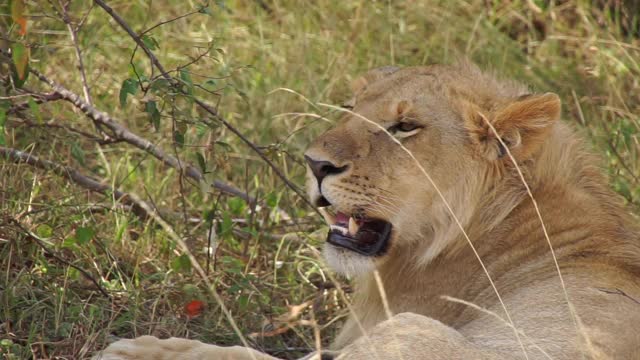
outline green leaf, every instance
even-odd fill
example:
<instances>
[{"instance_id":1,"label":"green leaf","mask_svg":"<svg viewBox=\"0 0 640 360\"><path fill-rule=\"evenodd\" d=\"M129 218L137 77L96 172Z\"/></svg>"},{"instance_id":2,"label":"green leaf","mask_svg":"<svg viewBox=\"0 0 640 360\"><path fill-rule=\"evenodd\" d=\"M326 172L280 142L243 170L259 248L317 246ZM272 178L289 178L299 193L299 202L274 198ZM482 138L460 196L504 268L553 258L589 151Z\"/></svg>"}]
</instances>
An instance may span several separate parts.
<instances>
[{"instance_id":1,"label":"green leaf","mask_svg":"<svg viewBox=\"0 0 640 360\"><path fill-rule=\"evenodd\" d=\"M114 238L114 242L117 242L121 240L124 234L124 233L128 227L128 225L127 221L124 221L121 226L119 226L117 230Z\"/></svg>"},{"instance_id":2,"label":"green leaf","mask_svg":"<svg viewBox=\"0 0 640 360\"><path fill-rule=\"evenodd\" d=\"M77 245L78 241L77 241L76 237L71 237L67 238L63 241L62 246L64 248L72 248Z\"/></svg>"},{"instance_id":3,"label":"green leaf","mask_svg":"<svg viewBox=\"0 0 640 360\"><path fill-rule=\"evenodd\" d=\"M28 104L29 108L34 116L35 116L39 124L43 124L43 120L42 115L39 109L39 106L31 96L28 100Z\"/></svg>"},{"instance_id":4,"label":"green leaf","mask_svg":"<svg viewBox=\"0 0 640 360\"><path fill-rule=\"evenodd\" d=\"M36 233L39 237L44 238L48 238L52 237L53 233L53 230L49 225L45 224L40 224L36 229Z\"/></svg>"},{"instance_id":5,"label":"green leaf","mask_svg":"<svg viewBox=\"0 0 640 360\"><path fill-rule=\"evenodd\" d=\"M224 264L224 268L226 272L239 274L243 273L244 265L240 260L230 256L221 256L220 261ZM235 286L236 287L234 292L243 289L237 284L235 284L231 287Z\"/></svg>"},{"instance_id":6,"label":"green leaf","mask_svg":"<svg viewBox=\"0 0 640 360\"><path fill-rule=\"evenodd\" d=\"M153 37L149 35L143 35L141 39L146 47L150 50L155 50L159 48L160 47L158 41Z\"/></svg>"},{"instance_id":7,"label":"green leaf","mask_svg":"<svg viewBox=\"0 0 640 360\"><path fill-rule=\"evenodd\" d=\"M22 43L15 42L12 46L12 55L14 70L15 70L12 74L13 79L16 87L21 88L26 81L28 76L29 62L29 50Z\"/></svg>"},{"instance_id":8,"label":"green leaf","mask_svg":"<svg viewBox=\"0 0 640 360\"><path fill-rule=\"evenodd\" d=\"M245 201L242 199L235 197L234 198L230 198L228 201L228 205L231 212L233 214L236 216L241 216L244 211L245 207Z\"/></svg>"},{"instance_id":9,"label":"green leaf","mask_svg":"<svg viewBox=\"0 0 640 360\"><path fill-rule=\"evenodd\" d=\"M178 131L174 131L174 139L175 143L181 147L184 146L185 138L184 134Z\"/></svg>"},{"instance_id":10,"label":"green leaf","mask_svg":"<svg viewBox=\"0 0 640 360\"><path fill-rule=\"evenodd\" d=\"M0 340L0 346L5 347L9 347L13 345L13 342L9 339L4 339Z\"/></svg>"},{"instance_id":11,"label":"green leaf","mask_svg":"<svg viewBox=\"0 0 640 360\"><path fill-rule=\"evenodd\" d=\"M249 103L249 97L246 92L243 91L239 89L235 88L237 94L247 103Z\"/></svg>"},{"instance_id":12,"label":"green leaf","mask_svg":"<svg viewBox=\"0 0 640 360\"><path fill-rule=\"evenodd\" d=\"M174 124L174 140L177 145L181 147L184 146L186 137L186 133L188 129L187 127L187 123L183 121L175 121Z\"/></svg>"},{"instance_id":13,"label":"green leaf","mask_svg":"<svg viewBox=\"0 0 640 360\"><path fill-rule=\"evenodd\" d=\"M208 4L202 4L198 12L204 14L211 16L213 15L211 9Z\"/></svg>"},{"instance_id":14,"label":"green leaf","mask_svg":"<svg viewBox=\"0 0 640 360\"><path fill-rule=\"evenodd\" d=\"M238 305L241 311L242 311L246 310L249 304L249 296L245 294L239 296L237 300Z\"/></svg>"},{"instance_id":15,"label":"green leaf","mask_svg":"<svg viewBox=\"0 0 640 360\"><path fill-rule=\"evenodd\" d=\"M196 152L195 155L198 163L202 172L204 173L208 172L206 170L206 162L204 157L200 152Z\"/></svg>"},{"instance_id":16,"label":"green leaf","mask_svg":"<svg viewBox=\"0 0 640 360\"><path fill-rule=\"evenodd\" d=\"M76 229L76 233L75 237L78 242L78 244L82 245L87 243L94 237L95 233L96 232L92 229L87 227L80 227Z\"/></svg>"},{"instance_id":17,"label":"green leaf","mask_svg":"<svg viewBox=\"0 0 640 360\"><path fill-rule=\"evenodd\" d=\"M187 272L191 270L191 263L189 257L185 254L183 254L173 259L171 263L171 267L174 271L179 272Z\"/></svg>"},{"instance_id":18,"label":"green leaf","mask_svg":"<svg viewBox=\"0 0 640 360\"><path fill-rule=\"evenodd\" d=\"M158 130L160 126L160 120L161 118L159 110L157 109L157 105L155 101L148 101L145 105L145 109L146 111L149 115L149 120L156 130Z\"/></svg>"},{"instance_id":19,"label":"green leaf","mask_svg":"<svg viewBox=\"0 0 640 360\"><path fill-rule=\"evenodd\" d=\"M215 212L213 208L211 209L205 210L204 215L203 217L209 226L214 219L215 217Z\"/></svg>"},{"instance_id":20,"label":"green leaf","mask_svg":"<svg viewBox=\"0 0 640 360\"><path fill-rule=\"evenodd\" d=\"M220 233L221 235L225 235L230 234L233 226L233 223L230 215L228 212L224 212L223 215L223 219L221 225L221 229Z\"/></svg>"},{"instance_id":21,"label":"green leaf","mask_svg":"<svg viewBox=\"0 0 640 360\"><path fill-rule=\"evenodd\" d=\"M221 0L216 0L216 4L223 10L228 13L231 13L231 9L226 5L225 1Z\"/></svg>"},{"instance_id":22,"label":"green leaf","mask_svg":"<svg viewBox=\"0 0 640 360\"><path fill-rule=\"evenodd\" d=\"M191 284L185 284L182 289L183 294L189 298L200 298L200 292L199 288L195 285Z\"/></svg>"},{"instance_id":23,"label":"green leaf","mask_svg":"<svg viewBox=\"0 0 640 360\"><path fill-rule=\"evenodd\" d=\"M277 193L273 192L271 193L269 193L266 197L266 204L271 208L275 208L277 207L279 203L280 197Z\"/></svg>"},{"instance_id":24,"label":"green leaf","mask_svg":"<svg viewBox=\"0 0 640 360\"><path fill-rule=\"evenodd\" d=\"M163 92L169 89L170 84L168 80L161 78L162 79L157 79L152 82L150 86L150 90L155 93L162 92Z\"/></svg>"},{"instance_id":25,"label":"green leaf","mask_svg":"<svg viewBox=\"0 0 640 360\"><path fill-rule=\"evenodd\" d=\"M144 67L140 61L133 61L135 62L129 64L128 70L129 78L137 80L141 82L148 81L148 78L145 74Z\"/></svg>"},{"instance_id":26,"label":"green leaf","mask_svg":"<svg viewBox=\"0 0 640 360\"><path fill-rule=\"evenodd\" d=\"M224 148L225 151L232 151L233 149L233 147L229 144L223 141L217 141L213 144L218 145L219 145Z\"/></svg>"},{"instance_id":27,"label":"green leaf","mask_svg":"<svg viewBox=\"0 0 640 360\"><path fill-rule=\"evenodd\" d=\"M213 79L207 79L202 85L203 88L207 90L212 92L216 90L217 90L217 82Z\"/></svg>"},{"instance_id":28,"label":"green leaf","mask_svg":"<svg viewBox=\"0 0 640 360\"><path fill-rule=\"evenodd\" d=\"M119 95L120 104L123 109L126 105L127 97L129 94L133 96L137 94L138 90L138 80L131 78L124 80L121 87Z\"/></svg>"},{"instance_id":29,"label":"green leaf","mask_svg":"<svg viewBox=\"0 0 640 360\"><path fill-rule=\"evenodd\" d=\"M194 94L193 93L193 82L189 72L185 69L180 69L179 74L180 74L180 78L185 85L186 85L186 93L190 95Z\"/></svg>"},{"instance_id":30,"label":"green leaf","mask_svg":"<svg viewBox=\"0 0 640 360\"><path fill-rule=\"evenodd\" d=\"M74 142L71 147L71 154L74 159L81 165L84 167L86 163L85 160L85 155L83 150L81 146L76 142Z\"/></svg>"}]
</instances>

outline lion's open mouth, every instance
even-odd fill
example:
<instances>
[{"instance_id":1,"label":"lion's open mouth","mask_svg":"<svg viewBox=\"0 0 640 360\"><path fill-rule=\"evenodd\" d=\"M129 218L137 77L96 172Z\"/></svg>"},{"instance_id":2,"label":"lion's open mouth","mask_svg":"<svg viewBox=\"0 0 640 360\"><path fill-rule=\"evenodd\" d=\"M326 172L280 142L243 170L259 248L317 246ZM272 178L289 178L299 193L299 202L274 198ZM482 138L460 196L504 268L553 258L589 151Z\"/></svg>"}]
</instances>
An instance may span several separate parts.
<instances>
[{"instance_id":1,"label":"lion's open mouth","mask_svg":"<svg viewBox=\"0 0 640 360\"><path fill-rule=\"evenodd\" d=\"M335 246L341 247L366 256L375 256L380 255L386 251L392 228L392 224L384 220L364 217L355 218L344 213L338 212L335 215L330 213L324 208L319 209L326 221L330 226L330 230L327 237L327 242Z\"/></svg>"}]
</instances>

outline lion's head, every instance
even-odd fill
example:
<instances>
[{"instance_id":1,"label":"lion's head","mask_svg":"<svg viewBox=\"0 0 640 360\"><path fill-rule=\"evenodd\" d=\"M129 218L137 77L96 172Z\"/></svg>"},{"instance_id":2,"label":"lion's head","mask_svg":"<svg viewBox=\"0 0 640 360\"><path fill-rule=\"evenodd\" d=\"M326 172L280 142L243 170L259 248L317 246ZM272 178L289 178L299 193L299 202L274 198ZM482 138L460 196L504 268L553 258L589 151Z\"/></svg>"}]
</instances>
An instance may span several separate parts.
<instances>
[{"instance_id":1,"label":"lion's head","mask_svg":"<svg viewBox=\"0 0 640 360\"><path fill-rule=\"evenodd\" d=\"M401 69L389 67L372 70L353 82L354 97L353 108L337 124L314 141L305 154L308 165L308 194L317 207L330 207L326 217L331 226L325 247L325 258L335 270L350 275L367 272L382 264L399 252L410 252L418 262L428 262L440 254L452 240L460 236L460 226L467 227L478 215L479 205L488 203L512 164L504 145L520 164L535 156L559 116L561 103L555 94L530 94L525 86L510 82L502 82L470 65L414 67ZM501 137L501 143L491 128L489 121Z\"/></svg>"}]
</instances>

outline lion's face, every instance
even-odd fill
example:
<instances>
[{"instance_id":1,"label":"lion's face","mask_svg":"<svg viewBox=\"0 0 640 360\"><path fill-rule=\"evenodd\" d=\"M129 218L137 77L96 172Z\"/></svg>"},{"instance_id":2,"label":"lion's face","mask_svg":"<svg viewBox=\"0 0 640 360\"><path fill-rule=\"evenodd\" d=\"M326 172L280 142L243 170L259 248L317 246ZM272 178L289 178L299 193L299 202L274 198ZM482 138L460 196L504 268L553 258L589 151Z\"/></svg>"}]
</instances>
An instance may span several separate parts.
<instances>
[{"instance_id":1,"label":"lion's face","mask_svg":"<svg viewBox=\"0 0 640 360\"><path fill-rule=\"evenodd\" d=\"M453 221L441 196L462 221L471 217L474 205L487 182L484 175L503 154L500 144L483 132L482 116L492 116L492 109L508 107L508 102L497 97L489 104L468 91L454 69L446 67L423 67L402 69L386 68L374 70L355 82L355 104L351 113L346 114L337 125L315 140L305 154L308 165L307 189L311 200L326 213L325 218L331 226L325 247L325 258L335 270L350 275L368 272L400 251L415 251L415 256L436 256L447 242L436 238L460 228ZM507 141L519 134L507 131L502 137ZM515 96L523 96L523 90L517 90ZM521 144L514 139L514 150ZM427 176L416 162L424 168Z\"/></svg>"},{"instance_id":2,"label":"lion's face","mask_svg":"<svg viewBox=\"0 0 640 360\"><path fill-rule=\"evenodd\" d=\"M308 162L308 191L311 199L319 206L331 206L327 221L333 224L325 246L325 255L330 265L339 271L350 274L367 271L393 253L394 249L410 246L419 239L427 238L433 224L429 220L441 215L441 203L435 200L437 193L413 159L398 143L402 144L427 171L442 192L447 192L464 169L468 169L470 156L465 146L464 129L459 114L449 107L432 75L409 72L388 74L377 79L359 81L353 114L347 114L336 126L319 137L310 147L305 155Z\"/></svg>"}]
</instances>

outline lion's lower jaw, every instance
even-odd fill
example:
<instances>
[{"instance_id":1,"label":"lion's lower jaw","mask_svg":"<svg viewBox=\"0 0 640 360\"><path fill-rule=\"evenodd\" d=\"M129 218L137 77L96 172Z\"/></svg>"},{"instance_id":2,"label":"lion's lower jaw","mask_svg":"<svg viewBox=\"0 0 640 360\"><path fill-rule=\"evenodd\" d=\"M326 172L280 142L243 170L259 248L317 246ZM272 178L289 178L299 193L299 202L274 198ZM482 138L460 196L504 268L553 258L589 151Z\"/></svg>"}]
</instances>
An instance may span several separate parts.
<instances>
[{"instance_id":1,"label":"lion's lower jaw","mask_svg":"<svg viewBox=\"0 0 640 360\"><path fill-rule=\"evenodd\" d=\"M330 268L339 273L347 277L356 277L365 274L370 273L375 270L375 261L370 257L358 254L352 251L340 248L328 243L325 243L323 253L325 260Z\"/></svg>"}]
</instances>

